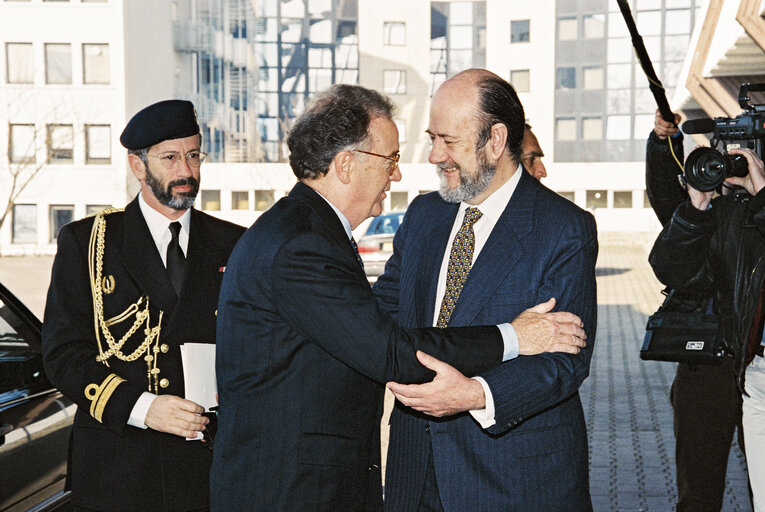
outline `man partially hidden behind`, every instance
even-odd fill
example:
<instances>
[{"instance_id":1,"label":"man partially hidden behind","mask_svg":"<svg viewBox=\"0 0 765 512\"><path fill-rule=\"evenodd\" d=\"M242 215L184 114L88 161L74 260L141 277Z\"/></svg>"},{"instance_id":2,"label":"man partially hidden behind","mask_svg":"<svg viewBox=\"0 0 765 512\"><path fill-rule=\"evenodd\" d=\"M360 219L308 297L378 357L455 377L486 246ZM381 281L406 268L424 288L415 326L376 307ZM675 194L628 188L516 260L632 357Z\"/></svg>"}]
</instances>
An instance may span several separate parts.
<instances>
[{"instance_id":1,"label":"man partially hidden behind","mask_svg":"<svg viewBox=\"0 0 765 512\"><path fill-rule=\"evenodd\" d=\"M519 164L524 127L524 112L513 87L487 70L466 70L443 83L432 99L428 132L433 144L429 160L436 165L441 182L440 191L419 196L411 203L394 239L394 252L373 289L381 304L404 327L479 325L514 316L530 306L554 297L547 305L580 315L587 333L587 346L578 353L520 355L471 379L446 364L421 359L438 374L432 382L421 385L388 384L398 400L392 413L386 476L385 508L391 512L430 511L472 511L575 512L592 510L589 491L587 434L578 389L588 375L596 324L595 262L598 250L594 217L542 185Z\"/></svg>"},{"instance_id":2,"label":"man partially hidden behind","mask_svg":"<svg viewBox=\"0 0 765 512\"><path fill-rule=\"evenodd\" d=\"M245 234L235 248L221 289L216 363L220 398L220 421L211 476L212 510L313 511L353 511L382 509L379 427L385 381L425 382L434 376L415 356L420 350L453 364L468 375L494 366L517 353L530 354L553 349L577 354L584 345L580 319L568 313L546 313L541 308L503 312L485 326L450 329L402 329L377 306L350 233L368 216L379 215L391 181L400 181L398 136L391 101L378 93L358 86L336 85L318 96L293 126L288 139L291 166L299 181L289 194L261 216ZM494 325L515 318L511 324Z\"/></svg>"},{"instance_id":3,"label":"man partially hidden behind","mask_svg":"<svg viewBox=\"0 0 765 512\"><path fill-rule=\"evenodd\" d=\"M523 138L520 149L521 149L520 162L525 170L539 180L548 176L545 165L541 160L545 155L539 144L538 140L532 130L532 127L526 122Z\"/></svg>"},{"instance_id":4,"label":"man partially hidden behind","mask_svg":"<svg viewBox=\"0 0 765 512\"><path fill-rule=\"evenodd\" d=\"M184 378L179 347L185 342L214 343L218 292L228 257L243 228L211 217L192 208L199 186L201 164L205 156L193 105L189 101L169 100L148 106L131 118L119 140L128 150L129 167L142 186L139 195L122 210L109 209L61 228L43 323L43 352L46 371L52 383L79 406L74 420L68 481L76 510L173 511L205 510L209 507L208 476L213 453L202 441L186 441L202 434L208 423L201 406L184 398Z\"/></svg>"}]
</instances>

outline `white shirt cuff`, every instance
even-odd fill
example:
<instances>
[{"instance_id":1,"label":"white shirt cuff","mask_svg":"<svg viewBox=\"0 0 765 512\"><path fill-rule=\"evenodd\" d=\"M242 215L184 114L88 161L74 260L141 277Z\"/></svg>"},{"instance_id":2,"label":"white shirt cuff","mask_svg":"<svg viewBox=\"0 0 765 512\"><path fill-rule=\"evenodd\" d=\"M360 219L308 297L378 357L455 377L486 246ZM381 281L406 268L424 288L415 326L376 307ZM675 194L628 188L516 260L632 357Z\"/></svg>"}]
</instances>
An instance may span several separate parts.
<instances>
[{"instance_id":1,"label":"white shirt cuff","mask_svg":"<svg viewBox=\"0 0 765 512\"><path fill-rule=\"evenodd\" d=\"M145 420L149 409L157 395L147 392L143 392L135 403L128 420L128 425L143 429L149 428L145 424Z\"/></svg>"},{"instance_id":2,"label":"white shirt cuff","mask_svg":"<svg viewBox=\"0 0 765 512\"><path fill-rule=\"evenodd\" d=\"M510 323L502 323L497 326L501 332L504 344L503 362L518 357L519 353L519 344L516 332Z\"/></svg>"},{"instance_id":3,"label":"white shirt cuff","mask_svg":"<svg viewBox=\"0 0 765 512\"><path fill-rule=\"evenodd\" d=\"M485 397L485 407L481 409L470 410L469 412L484 430L492 426L496 423L495 416L495 409L492 394L488 385L484 379L480 377L473 377L473 379L479 382L483 389Z\"/></svg>"}]
</instances>

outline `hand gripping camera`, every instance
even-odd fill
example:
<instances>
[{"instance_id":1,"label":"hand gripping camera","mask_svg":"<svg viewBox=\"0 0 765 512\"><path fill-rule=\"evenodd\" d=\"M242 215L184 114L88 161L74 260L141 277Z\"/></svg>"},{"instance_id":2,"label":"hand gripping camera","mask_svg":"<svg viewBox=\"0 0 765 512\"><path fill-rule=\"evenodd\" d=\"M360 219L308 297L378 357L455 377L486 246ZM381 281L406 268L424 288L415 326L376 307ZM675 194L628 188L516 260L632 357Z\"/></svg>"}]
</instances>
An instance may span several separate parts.
<instances>
[{"instance_id":1,"label":"hand gripping camera","mask_svg":"<svg viewBox=\"0 0 765 512\"><path fill-rule=\"evenodd\" d=\"M687 134L714 132L709 147L696 148L687 156L684 167L684 179L691 187L704 192L716 189L730 176L745 177L748 173L748 162L742 155L732 155L727 152L732 149L750 148L762 159L763 136L765 138L765 104L750 104L749 92L765 92L765 84L741 84L739 95L739 104L745 113L733 118L698 119L686 121L681 128ZM722 146L722 153L714 148Z\"/></svg>"}]
</instances>

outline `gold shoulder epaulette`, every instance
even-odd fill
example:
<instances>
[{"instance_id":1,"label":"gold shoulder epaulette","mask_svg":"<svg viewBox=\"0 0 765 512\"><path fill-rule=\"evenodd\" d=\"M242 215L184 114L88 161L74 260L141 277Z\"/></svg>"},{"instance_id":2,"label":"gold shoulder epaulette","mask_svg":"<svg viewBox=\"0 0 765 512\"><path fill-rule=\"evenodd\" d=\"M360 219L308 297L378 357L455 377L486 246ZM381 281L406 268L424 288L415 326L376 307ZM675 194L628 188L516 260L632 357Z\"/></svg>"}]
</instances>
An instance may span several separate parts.
<instances>
[{"instance_id":1,"label":"gold shoulder epaulette","mask_svg":"<svg viewBox=\"0 0 765 512\"><path fill-rule=\"evenodd\" d=\"M125 208L119 208L108 206L87 215L85 218L88 218L100 215L108 215L114 213L123 212Z\"/></svg>"}]
</instances>

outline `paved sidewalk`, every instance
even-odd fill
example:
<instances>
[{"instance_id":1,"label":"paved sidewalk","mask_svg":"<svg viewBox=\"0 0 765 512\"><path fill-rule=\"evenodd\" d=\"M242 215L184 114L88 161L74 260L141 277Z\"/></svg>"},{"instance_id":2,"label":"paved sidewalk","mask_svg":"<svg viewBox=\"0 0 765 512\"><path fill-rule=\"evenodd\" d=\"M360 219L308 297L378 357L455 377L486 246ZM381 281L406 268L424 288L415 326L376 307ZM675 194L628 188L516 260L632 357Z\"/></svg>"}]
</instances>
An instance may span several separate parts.
<instances>
[{"instance_id":1,"label":"paved sidewalk","mask_svg":"<svg viewBox=\"0 0 765 512\"><path fill-rule=\"evenodd\" d=\"M641 511L662 512L674 510L676 495L674 463L674 440L669 392L676 366L672 363L640 361L639 353L647 317L657 308L662 299L660 283L656 280L647 262L647 256L653 241L652 236L607 234L600 237L600 253L598 261L598 330L590 375L583 385L581 393L587 422L590 445L590 476L594 510L626 512ZM723 512L751 511L748 495L746 468L742 452L734 445L729 461L726 489Z\"/></svg>"},{"instance_id":2,"label":"paved sidewalk","mask_svg":"<svg viewBox=\"0 0 765 512\"><path fill-rule=\"evenodd\" d=\"M672 414L668 396L675 369L673 363L645 362L638 358L646 320L661 301L661 286L654 277L646 261L654 236L642 234L607 234L601 234L598 267L598 331L590 375L582 387L582 398L588 425L591 489L595 512L666 512L674 510L676 498ZM10 258L0 258L0 280L26 302L34 312L42 316L52 257ZM728 478L723 512L750 512L744 458L735 445L729 459ZM387 445L387 434L382 442Z\"/></svg>"}]
</instances>

